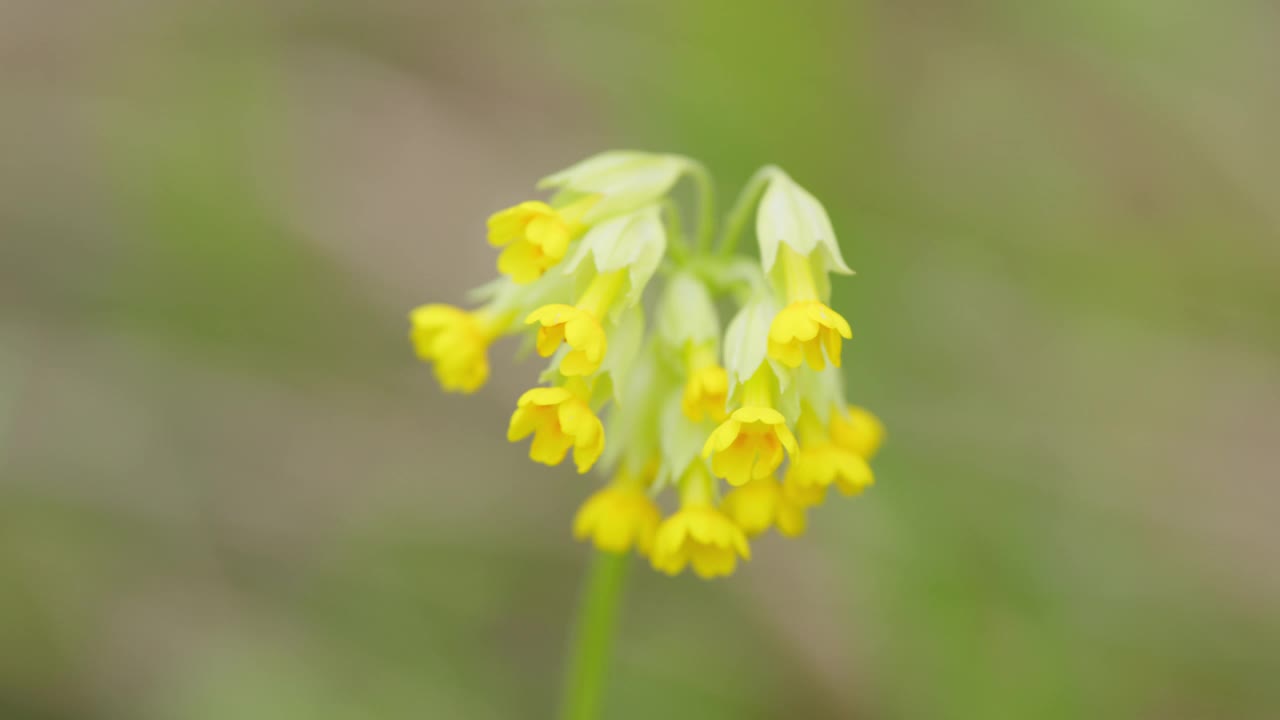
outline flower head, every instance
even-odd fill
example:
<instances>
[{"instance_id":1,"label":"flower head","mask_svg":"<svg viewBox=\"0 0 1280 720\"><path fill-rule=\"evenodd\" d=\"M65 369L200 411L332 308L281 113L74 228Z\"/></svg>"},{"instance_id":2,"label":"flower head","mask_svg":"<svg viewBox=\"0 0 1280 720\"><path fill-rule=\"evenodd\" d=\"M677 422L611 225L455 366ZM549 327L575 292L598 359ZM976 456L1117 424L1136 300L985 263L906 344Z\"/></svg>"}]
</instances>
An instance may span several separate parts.
<instances>
[{"instance_id":1,"label":"flower head","mask_svg":"<svg viewBox=\"0 0 1280 720\"><path fill-rule=\"evenodd\" d=\"M586 473L603 452L605 440L602 424L585 400L583 390L574 391L565 387L532 388L519 398L516 411L512 415L508 431L508 440L515 443L533 433L534 437L530 450L530 456L534 461L550 466L558 465L572 447L574 454L574 460L579 473Z\"/></svg>"},{"instance_id":2,"label":"flower head","mask_svg":"<svg viewBox=\"0 0 1280 720\"><path fill-rule=\"evenodd\" d=\"M539 201L524 202L493 214L488 221L489 241L492 246L505 248L498 258L498 270L519 283L531 283L563 259L571 241L581 234L587 226L581 222L584 215L596 201L595 196L589 196L574 203L558 209Z\"/></svg>"},{"instance_id":3,"label":"flower head","mask_svg":"<svg viewBox=\"0 0 1280 720\"><path fill-rule=\"evenodd\" d=\"M538 186L553 191L547 202L522 202L489 218L489 242L502 249L497 262L504 276L474 291L479 310L429 304L411 312L411 340L447 390L473 393L490 375L487 347L502 334L523 334L526 347L551 360L534 388L520 395L509 421L508 440L530 439L529 458L545 465L560 465L571 452L579 473L596 468L610 480L584 501L573 520L573 535L605 552L646 554L655 569L674 576L688 568L703 579L728 575L751 554L747 539L775 527L782 537L803 533L809 509L823 503L830 487L855 495L874 482L868 462L883 440L884 428L871 412L846 406L840 353L852 329L831 304L831 274L850 274L822 203L777 167L765 166L749 180L721 233L717 233L709 173L700 163L684 156L628 151L601 153L545 178ZM735 245L754 215L759 253L737 254ZM698 212L688 212L673 187L690 177ZM679 509L664 519L657 501L670 487L679 497ZM695 228L680 219L697 217Z\"/></svg>"},{"instance_id":4,"label":"flower head","mask_svg":"<svg viewBox=\"0 0 1280 720\"><path fill-rule=\"evenodd\" d=\"M647 482L640 476L634 476L624 471L609 485L589 497L576 514L573 527L574 536L580 540L590 539L601 551L616 553L626 552L633 547L642 554L649 555L662 514L646 489Z\"/></svg>"},{"instance_id":5,"label":"flower head","mask_svg":"<svg viewBox=\"0 0 1280 720\"><path fill-rule=\"evenodd\" d=\"M410 315L410 337L420 358L433 364L437 379L445 390L466 393L474 392L485 383L489 375L487 348L506 322L484 311L467 311L449 305L433 304L415 308Z\"/></svg>"}]
</instances>

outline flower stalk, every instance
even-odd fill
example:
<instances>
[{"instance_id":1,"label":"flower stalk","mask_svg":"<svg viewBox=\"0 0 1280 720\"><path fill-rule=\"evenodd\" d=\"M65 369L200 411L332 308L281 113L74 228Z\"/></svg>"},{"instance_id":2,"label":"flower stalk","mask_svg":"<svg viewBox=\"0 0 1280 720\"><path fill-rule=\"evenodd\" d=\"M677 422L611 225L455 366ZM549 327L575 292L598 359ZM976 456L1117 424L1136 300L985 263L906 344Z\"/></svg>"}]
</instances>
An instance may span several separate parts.
<instances>
[{"instance_id":1,"label":"flower stalk","mask_svg":"<svg viewBox=\"0 0 1280 720\"><path fill-rule=\"evenodd\" d=\"M625 554L595 551L583 586L575 623L571 632L559 720L595 720L599 717L612 651L620 606L631 557Z\"/></svg>"}]
</instances>

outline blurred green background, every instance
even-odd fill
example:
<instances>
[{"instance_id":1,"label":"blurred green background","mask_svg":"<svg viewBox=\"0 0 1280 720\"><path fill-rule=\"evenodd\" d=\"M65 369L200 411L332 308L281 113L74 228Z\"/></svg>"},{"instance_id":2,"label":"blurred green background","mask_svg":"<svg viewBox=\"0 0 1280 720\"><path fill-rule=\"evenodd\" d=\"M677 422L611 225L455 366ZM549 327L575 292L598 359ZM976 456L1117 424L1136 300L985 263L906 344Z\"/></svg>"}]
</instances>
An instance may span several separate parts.
<instances>
[{"instance_id":1,"label":"blurred green background","mask_svg":"<svg viewBox=\"0 0 1280 720\"><path fill-rule=\"evenodd\" d=\"M482 241L487 213L526 198L536 178L607 147L667 150L703 157L719 179L725 206L756 165L776 161L827 203L856 276L837 285L836 304L856 331L845 361L854 398L881 413L891 431L873 492L819 509L806 538L756 542L754 560L727 582L634 573L606 708L608 718L1280 718L1280 541L1276 455L1280 439L1280 12L1261 0L783 2L266 2L128 0L82 3L8 0L0 8L0 711L4 720L139 719L549 718L586 549L569 538L570 517L596 480L535 466L502 436L512 404L538 368L509 364L510 340L493 352L495 379L476 397L444 396L407 346L405 311L422 301L455 301L493 274L494 251Z\"/></svg>"}]
</instances>

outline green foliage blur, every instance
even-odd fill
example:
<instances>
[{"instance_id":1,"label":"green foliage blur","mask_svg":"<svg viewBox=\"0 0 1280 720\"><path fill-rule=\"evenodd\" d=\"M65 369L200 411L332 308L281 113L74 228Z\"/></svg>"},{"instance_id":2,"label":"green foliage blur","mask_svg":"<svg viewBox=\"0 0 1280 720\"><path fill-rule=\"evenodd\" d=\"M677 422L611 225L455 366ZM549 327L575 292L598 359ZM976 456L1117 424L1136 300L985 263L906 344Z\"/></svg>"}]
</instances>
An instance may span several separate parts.
<instances>
[{"instance_id":1,"label":"green foliage blur","mask_svg":"<svg viewBox=\"0 0 1280 720\"><path fill-rule=\"evenodd\" d=\"M856 276L837 284L835 305L855 327L844 356L854 400L879 412L891 432L871 492L818 509L806 538L755 542L755 559L727 581L674 580L634 567L606 709L613 718L1278 718L1280 710L1280 575L1275 450L1280 444L1280 58L1274 6L1240 0L793 2L177 2L64 3L18 0L0 7L0 719L279 720L550 717L586 549L569 538L570 517L598 479L533 466L503 435L510 408L538 370L510 363L514 342L495 348L493 382L473 398L443 395L407 345L405 312L424 301L459 302L494 272L482 225L489 212L527 198L537 177L605 148L667 150L701 157L720 180L723 207L758 164L778 163L826 202Z\"/></svg>"}]
</instances>

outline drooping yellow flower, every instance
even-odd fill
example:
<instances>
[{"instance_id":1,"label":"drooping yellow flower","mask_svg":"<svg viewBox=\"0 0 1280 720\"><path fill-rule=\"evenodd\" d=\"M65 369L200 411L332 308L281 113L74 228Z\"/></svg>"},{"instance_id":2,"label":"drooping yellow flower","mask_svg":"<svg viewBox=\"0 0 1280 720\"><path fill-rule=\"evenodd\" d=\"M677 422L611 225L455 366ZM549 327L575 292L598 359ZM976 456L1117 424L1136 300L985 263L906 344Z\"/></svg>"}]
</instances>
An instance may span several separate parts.
<instances>
[{"instance_id":1,"label":"drooping yellow flower","mask_svg":"<svg viewBox=\"0 0 1280 720\"><path fill-rule=\"evenodd\" d=\"M488 221L489 241L492 246L505 248L498 258L498 269L518 283L525 284L534 281L563 259L571 241L583 233L586 227L582 222L583 217L598 198L589 196L564 207L554 208L542 202L534 201L524 202L493 214Z\"/></svg>"},{"instance_id":2,"label":"drooping yellow flower","mask_svg":"<svg viewBox=\"0 0 1280 720\"><path fill-rule=\"evenodd\" d=\"M535 388L523 394L519 399L509 425L508 440L515 443L533 433L530 456L534 461L550 466L558 465L563 460L570 448L574 450L574 461L580 474L587 472L603 452L605 441L603 425L587 403L588 391L580 380L576 385L561 387Z\"/></svg>"},{"instance_id":3,"label":"drooping yellow flower","mask_svg":"<svg viewBox=\"0 0 1280 720\"><path fill-rule=\"evenodd\" d=\"M816 485L800 485L796 482L794 473L790 472L790 467L781 485L783 493L791 504L800 508L807 508L819 506L825 501L828 486Z\"/></svg>"},{"instance_id":4,"label":"drooping yellow flower","mask_svg":"<svg viewBox=\"0 0 1280 720\"><path fill-rule=\"evenodd\" d=\"M883 442L885 431L883 423L874 414L862 407L850 406L847 410L847 416L838 410L833 411L829 429L833 443L849 450L868 460L872 459Z\"/></svg>"},{"instance_id":5,"label":"drooping yellow flower","mask_svg":"<svg viewBox=\"0 0 1280 720\"><path fill-rule=\"evenodd\" d=\"M782 414L772 407L771 370L765 365L743 386L744 406L736 410L709 436L702 449L702 456L711 458L713 472L734 486L771 476L781 464L786 454L796 455L797 443Z\"/></svg>"},{"instance_id":6,"label":"drooping yellow flower","mask_svg":"<svg viewBox=\"0 0 1280 720\"><path fill-rule=\"evenodd\" d=\"M801 413L798 428L801 437L800 452L794 457L785 479L786 486L791 489L791 494L797 501L812 505L820 504L825 497L827 488L834 485L843 495L850 496L858 494L874 483L874 475L866 459L849 448L835 442L814 413L806 406ZM837 410L833 415L833 424L839 416Z\"/></svg>"},{"instance_id":7,"label":"drooping yellow flower","mask_svg":"<svg viewBox=\"0 0 1280 720\"><path fill-rule=\"evenodd\" d=\"M789 367L796 368L806 361L813 370L822 370L825 366L823 351L834 367L841 366L841 339L852 338L851 328L845 319L819 299L816 279L810 261L784 244L778 254L789 304L774 317L770 327L768 339L768 356Z\"/></svg>"},{"instance_id":8,"label":"drooping yellow flower","mask_svg":"<svg viewBox=\"0 0 1280 720\"><path fill-rule=\"evenodd\" d=\"M788 537L794 537L803 533L806 527L805 504L787 493L772 475L748 483L729 492L723 500L722 509L748 536L754 536L764 532L775 525L781 534Z\"/></svg>"},{"instance_id":9,"label":"drooping yellow flower","mask_svg":"<svg viewBox=\"0 0 1280 720\"><path fill-rule=\"evenodd\" d=\"M539 355L550 357L562 343L567 343L571 349L561 360L559 371L565 376L576 377L589 375L599 369L607 351L607 336L600 322L626 280L623 272L599 273L591 282L575 306L556 304L541 306L526 317L526 324L540 324L536 345Z\"/></svg>"},{"instance_id":10,"label":"drooping yellow flower","mask_svg":"<svg viewBox=\"0 0 1280 720\"><path fill-rule=\"evenodd\" d=\"M590 538L597 548L606 552L623 553L634 547L644 556L650 553L656 532L661 521L661 512L647 491L647 482L643 477L622 471L612 483L592 495L581 507L575 517L573 530L575 538L582 540Z\"/></svg>"},{"instance_id":11,"label":"drooping yellow flower","mask_svg":"<svg viewBox=\"0 0 1280 720\"><path fill-rule=\"evenodd\" d=\"M686 367L688 375L683 391L681 407L684 415L694 422L701 422L705 417L717 422L723 421L727 416L726 404L729 388L728 373L716 361L714 346L705 344L699 345L691 344L686 352Z\"/></svg>"},{"instance_id":12,"label":"drooping yellow flower","mask_svg":"<svg viewBox=\"0 0 1280 720\"><path fill-rule=\"evenodd\" d=\"M768 341L768 355L789 367L796 368L806 361L815 371L825 368L823 349L834 367L841 367L841 338L851 338L851 328L841 315L817 300L806 300L793 303L779 312L771 324Z\"/></svg>"},{"instance_id":13,"label":"drooping yellow flower","mask_svg":"<svg viewBox=\"0 0 1280 720\"><path fill-rule=\"evenodd\" d=\"M433 304L418 307L410 313L410 337L419 358L433 364L436 377L446 391L470 393L480 388L489 377L488 347L509 323L509 316L497 316L484 310L468 311L449 305Z\"/></svg>"},{"instance_id":14,"label":"drooping yellow flower","mask_svg":"<svg viewBox=\"0 0 1280 720\"><path fill-rule=\"evenodd\" d=\"M705 579L730 575L735 569L739 558L750 559L750 550L745 534L733 521L713 504L712 480L701 462L694 462L681 481L681 509L662 522L657 531L651 555L651 562L656 569L670 575L677 575L690 565L696 574Z\"/></svg>"},{"instance_id":15,"label":"drooping yellow flower","mask_svg":"<svg viewBox=\"0 0 1280 720\"><path fill-rule=\"evenodd\" d=\"M599 320L588 311L566 304L554 304L544 306L532 312L526 320L527 324L540 323L536 345L538 353L544 357L550 357L564 341L573 349L561 359L560 372L566 376L586 376L598 369L607 350L607 336Z\"/></svg>"},{"instance_id":16,"label":"drooping yellow flower","mask_svg":"<svg viewBox=\"0 0 1280 720\"><path fill-rule=\"evenodd\" d=\"M788 471L788 482L794 483L798 489L824 488L834 485L843 495L850 496L858 494L874 483L874 474L865 459L853 452L829 442L803 446Z\"/></svg>"}]
</instances>

